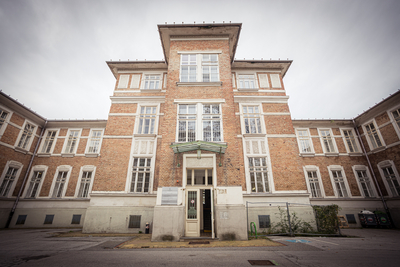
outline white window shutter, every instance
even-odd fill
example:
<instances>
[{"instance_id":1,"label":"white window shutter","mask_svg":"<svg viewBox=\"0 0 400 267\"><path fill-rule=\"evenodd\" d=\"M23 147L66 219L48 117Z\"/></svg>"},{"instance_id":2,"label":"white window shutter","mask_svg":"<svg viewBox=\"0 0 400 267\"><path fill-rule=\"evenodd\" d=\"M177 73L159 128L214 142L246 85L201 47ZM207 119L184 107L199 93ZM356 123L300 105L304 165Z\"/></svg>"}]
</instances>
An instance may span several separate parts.
<instances>
[{"instance_id":1,"label":"white window shutter","mask_svg":"<svg viewBox=\"0 0 400 267\"><path fill-rule=\"evenodd\" d=\"M140 76L140 74L133 74L132 77L131 81L130 88L139 88Z\"/></svg>"},{"instance_id":2,"label":"white window shutter","mask_svg":"<svg viewBox=\"0 0 400 267\"><path fill-rule=\"evenodd\" d=\"M279 88L283 87L281 85L279 74L271 74L270 77L271 75L271 79L272 87L275 88Z\"/></svg>"},{"instance_id":3,"label":"white window shutter","mask_svg":"<svg viewBox=\"0 0 400 267\"><path fill-rule=\"evenodd\" d=\"M235 78L235 74L233 72L232 75L232 87L235 88L236 88Z\"/></svg>"},{"instance_id":4,"label":"white window shutter","mask_svg":"<svg viewBox=\"0 0 400 267\"><path fill-rule=\"evenodd\" d=\"M259 81L260 85L260 88L269 88L269 85L268 78L267 74L258 74Z\"/></svg>"},{"instance_id":5,"label":"white window shutter","mask_svg":"<svg viewBox=\"0 0 400 267\"><path fill-rule=\"evenodd\" d=\"M164 73L163 86L163 88L166 88L167 86L167 75L168 74Z\"/></svg>"},{"instance_id":6,"label":"white window shutter","mask_svg":"<svg viewBox=\"0 0 400 267\"><path fill-rule=\"evenodd\" d=\"M128 86L129 75L120 75L119 81L118 83L118 87L116 88L127 88Z\"/></svg>"}]
</instances>

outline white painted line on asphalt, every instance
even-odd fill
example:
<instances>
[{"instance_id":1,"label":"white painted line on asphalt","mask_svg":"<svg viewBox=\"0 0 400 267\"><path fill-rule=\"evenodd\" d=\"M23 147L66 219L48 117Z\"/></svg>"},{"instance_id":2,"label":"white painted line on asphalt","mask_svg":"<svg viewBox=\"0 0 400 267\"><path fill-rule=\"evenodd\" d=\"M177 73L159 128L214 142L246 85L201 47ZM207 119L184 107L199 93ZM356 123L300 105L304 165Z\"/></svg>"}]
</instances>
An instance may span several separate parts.
<instances>
[{"instance_id":1,"label":"white painted line on asphalt","mask_svg":"<svg viewBox=\"0 0 400 267\"><path fill-rule=\"evenodd\" d=\"M336 245L340 245L335 243L319 240L320 239L314 239L308 238L314 241L317 241L326 243Z\"/></svg>"}]
</instances>

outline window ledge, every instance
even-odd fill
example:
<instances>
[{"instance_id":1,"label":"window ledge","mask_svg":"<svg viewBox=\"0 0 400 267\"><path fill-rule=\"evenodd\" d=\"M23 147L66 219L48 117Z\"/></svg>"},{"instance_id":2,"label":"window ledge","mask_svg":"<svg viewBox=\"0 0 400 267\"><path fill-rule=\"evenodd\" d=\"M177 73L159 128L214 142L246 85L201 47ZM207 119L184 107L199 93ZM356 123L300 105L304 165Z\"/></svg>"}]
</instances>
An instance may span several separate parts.
<instances>
[{"instance_id":1,"label":"window ledge","mask_svg":"<svg viewBox=\"0 0 400 267\"><path fill-rule=\"evenodd\" d=\"M222 82L220 81L216 82L177 82L176 85L179 86L222 86Z\"/></svg>"},{"instance_id":2,"label":"window ledge","mask_svg":"<svg viewBox=\"0 0 400 267\"><path fill-rule=\"evenodd\" d=\"M13 149L17 152L24 153L22 154L27 154L28 152L28 150L20 148L21 147L16 147Z\"/></svg>"},{"instance_id":3,"label":"window ledge","mask_svg":"<svg viewBox=\"0 0 400 267\"><path fill-rule=\"evenodd\" d=\"M330 157L339 156L339 153L337 152L327 152L329 153L325 153L324 152L325 156Z\"/></svg>"},{"instance_id":4,"label":"window ledge","mask_svg":"<svg viewBox=\"0 0 400 267\"><path fill-rule=\"evenodd\" d=\"M360 152L349 152L349 154L348 152L349 156L361 156L364 154Z\"/></svg>"},{"instance_id":5,"label":"window ledge","mask_svg":"<svg viewBox=\"0 0 400 267\"><path fill-rule=\"evenodd\" d=\"M303 157L315 157L315 153L300 153L300 156Z\"/></svg>"},{"instance_id":6,"label":"window ledge","mask_svg":"<svg viewBox=\"0 0 400 267\"><path fill-rule=\"evenodd\" d=\"M99 155L98 153L85 153L85 157L97 158Z\"/></svg>"},{"instance_id":7,"label":"window ledge","mask_svg":"<svg viewBox=\"0 0 400 267\"><path fill-rule=\"evenodd\" d=\"M148 93L161 92L162 89L140 89L140 92L143 93Z\"/></svg>"},{"instance_id":8,"label":"window ledge","mask_svg":"<svg viewBox=\"0 0 400 267\"><path fill-rule=\"evenodd\" d=\"M61 153L61 157L74 157L75 155L75 153Z\"/></svg>"},{"instance_id":9,"label":"window ledge","mask_svg":"<svg viewBox=\"0 0 400 267\"><path fill-rule=\"evenodd\" d=\"M154 137L154 138L158 135L154 134L135 134L132 136L137 137Z\"/></svg>"},{"instance_id":10,"label":"window ledge","mask_svg":"<svg viewBox=\"0 0 400 267\"><path fill-rule=\"evenodd\" d=\"M49 153L38 153L37 156L40 157L49 157L52 155Z\"/></svg>"},{"instance_id":11,"label":"window ledge","mask_svg":"<svg viewBox=\"0 0 400 267\"><path fill-rule=\"evenodd\" d=\"M265 133L253 134L252 134L247 133L242 135L245 137L264 137L267 135Z\"/></svg>"},{"instance_id":12,"label":"window ledge","mask_svg":"<svg viewBox=\"0 0 400 267\"><path fill-rule=\"evenodd\" d=\"M369 151L372 153L377 153L382 151L386 149L386 146L382 146L377 148L376 148L372 150Z\"/></svg>"},{"instance_id":13,"label":"window ledge","mask_svg":"<svg viewBox=\"0 0 400 267\"><path fill-rule=\"evenodd\" d=\"M243 91L256 92L260 89L256 88L237 88L238 91Z\"/></svg>"}]
</instances>

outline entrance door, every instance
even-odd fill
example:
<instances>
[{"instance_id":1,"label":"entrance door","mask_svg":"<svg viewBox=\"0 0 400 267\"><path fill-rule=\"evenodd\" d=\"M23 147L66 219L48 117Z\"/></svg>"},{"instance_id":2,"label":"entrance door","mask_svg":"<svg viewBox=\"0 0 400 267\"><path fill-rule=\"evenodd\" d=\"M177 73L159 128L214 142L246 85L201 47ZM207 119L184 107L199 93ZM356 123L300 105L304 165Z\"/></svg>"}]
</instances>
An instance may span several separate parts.
<instances>
[{"instance_id":1,"label":"entrance door","mask_svg":"<svg viewBox=\"0 0 400 267\"><path fill-rule=\"evenodd\" d=\"M187 187L186 193L187 191L186 200L186 219L185 236L190 237L199 237L200 235L200 190L198 189L188 189Z\"/></svg>"}]
</instances>

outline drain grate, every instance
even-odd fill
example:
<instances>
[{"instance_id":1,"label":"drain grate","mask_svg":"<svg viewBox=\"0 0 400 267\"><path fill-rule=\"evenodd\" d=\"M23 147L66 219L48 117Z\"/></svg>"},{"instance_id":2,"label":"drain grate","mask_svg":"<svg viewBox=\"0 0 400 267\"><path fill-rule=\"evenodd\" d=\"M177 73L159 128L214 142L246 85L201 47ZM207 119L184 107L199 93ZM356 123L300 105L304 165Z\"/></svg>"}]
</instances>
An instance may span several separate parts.
<instances>
[{"instance_id":1,"label":"drain grate","mask_svg":"<svg viewBox=\"0 0 400 267\"><path fill-rule=\"evenodd\" d=\"M208 241L192 241L188 243L194 245L203 244L210 244L210 242Z\"/></svg>"},{"instance_id":2,"label":"drain grate","mask_svg":"<svg viewBox=\"0 0 400 267\"><path fill-rule=\"evenodd\" d=\"M270 265L275 265L274 263L268 260L248 260L248 262L252 265L257 265L261 266Z\"/></svg>"}]
</instances>

